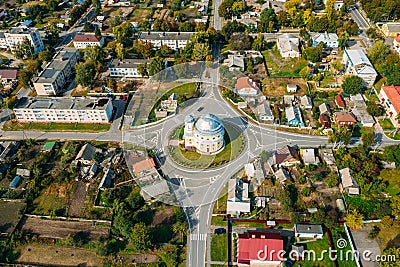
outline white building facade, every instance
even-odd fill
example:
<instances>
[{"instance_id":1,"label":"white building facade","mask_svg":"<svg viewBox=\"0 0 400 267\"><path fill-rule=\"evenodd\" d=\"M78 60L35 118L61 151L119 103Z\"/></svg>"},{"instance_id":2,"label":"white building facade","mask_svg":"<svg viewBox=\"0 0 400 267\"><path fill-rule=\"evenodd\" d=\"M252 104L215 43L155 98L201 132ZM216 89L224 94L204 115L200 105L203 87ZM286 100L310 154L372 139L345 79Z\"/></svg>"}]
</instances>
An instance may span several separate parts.
<instances>
[{"instance_id":1,"label":"white building facade","mask_svg":"<svg viewBox=\"0 0 400 267\"><path fill-rule=\"evenodd\" d=\"M14 108L14 112L16 117L19 122L27 123L28 122L41 122L46 123L50 122L59 123L109 123L112 115L113 108L111 100L107 98L29 98L23 97L18 102Z\"/></svg>"},{"instance_id":2,"label":"white building facade","mask_svg":"<svg viewBox=\"0 0 400 267\"><path fill-rule=\"evenodd\" d=\"M35 28L19 27L15 27L8 30L0 32L0 48L9 49L12 51L14 50L16 46L26 38L29 40L34 49L34 53L36 54L45 49L44 44L40 36L39 31Z\"/></svg>"},{"instance_id":3,"label":"white building facade","mask_svg":"<svg viewBox=\"0 0 400 267\"><path fill-rule=\"evenodd\" d=\"M142 59L126 59L122 60L114 59L112 63L110 64L109 69L110 73L110 77L116 77L135 78L139 78L143 77L139 71L138 69L141 64L148 64L150 60Z\"/></svg>"},{"instance_id":4,"label":"white building facade","mask_svg":"<svg viewBox=\"0 0 400 267\"><path fill-rule=\"evenodd\" d=\"M374 84L377 76L377 73L367 56L363 50L349 50L345 49L343 56L343 63L345 66L345 70L346 74L351 75L355 75L363 79L365 86L370 87Z\"/></svg>"},{"instance_id":5,"label":"white building facade","mask_svg":"<svg viewBox=\"0 0 400 267\"><path fill-rule=\"evenodd\" d=\"M165 45L174 50L177 50L185 48L191 37L194 33L195 32L142 32L139 37L139 40L141 40L145 42L150 42L152 43L154 48L158 49L163 45Z\"/></svg>"}]
</instances>

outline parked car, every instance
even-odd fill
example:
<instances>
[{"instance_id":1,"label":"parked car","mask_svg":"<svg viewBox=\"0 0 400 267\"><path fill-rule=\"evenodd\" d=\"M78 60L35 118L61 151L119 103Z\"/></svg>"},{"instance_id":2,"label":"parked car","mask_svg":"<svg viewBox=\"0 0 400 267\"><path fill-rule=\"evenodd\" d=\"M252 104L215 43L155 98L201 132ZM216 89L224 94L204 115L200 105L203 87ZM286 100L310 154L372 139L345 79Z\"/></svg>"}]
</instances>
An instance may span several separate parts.
<instances>
[{"instance_id":1,"label":"parked car","mask_svg":"<svg viewBox=\"0 0 400 267\"><path fill-rule=\"evenodd\" d=\"M214 230L214 234L225 234L226 233L226 229L224 228L218 228Z\"/></svg>"}]
</instances>

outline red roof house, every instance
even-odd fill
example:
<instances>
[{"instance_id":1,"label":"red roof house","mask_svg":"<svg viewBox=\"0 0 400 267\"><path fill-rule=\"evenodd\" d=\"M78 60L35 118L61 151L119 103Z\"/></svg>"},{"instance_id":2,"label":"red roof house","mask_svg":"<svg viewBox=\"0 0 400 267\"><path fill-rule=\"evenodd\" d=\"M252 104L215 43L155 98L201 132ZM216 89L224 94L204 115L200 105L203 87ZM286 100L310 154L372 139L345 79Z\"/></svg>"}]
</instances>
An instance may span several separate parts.
<instances>
[{"instance_id":1,"label":"red roof house","mask_svg":"<svg viewBox=\"0 0 400 267\"><path fill-rule=\"evenodd\" d=\"M250 232L248 232L245 234L239 235L237 250L237 263L248 264L253 261L258 262L272 262L281 263L284 252L283 247L283 240L279 233Z\"/></svg>"},{"instance_id":2,"label":"red roof house","mask_svg":"<svg viewBox=\"0 0 400 267\"><path fill-rule=\"evenodd\" d=\"M89 46L93 46L96 45L102 47L104 44L104 38L101 36L99 36L91 34L84 34L82 35L76 35L73 41L74 46L79 49L84 49Z\"/></svg>"},{"instance_id":3,"label":"red roof house","mask_svg":"<svg viewBox=\"0 0 400 267\"><path fill-rule=\"evenodd\" d=\"M252 79L248 77L241 77L239 78L238 78L235 86L236 88L237 94L242 97L255 96L256 96L260 93L259 84L259 83Z\"/></svg>"},{"instance_id":4,"label":"red roof house","mask_svg":"<svg viewBox=\"0 0 400 267\"><path fill-rule=\"evenodd\" d=\"M344 112L336 112L334 115L334 121L337 123L341 126L343 126L347 125L347 126L351 125L355 125L357 122L357 121L354 115L351 113L343 111Z\"/></svg>"},{"instance_id":5,"label":"red roof house","mask_svg":"<svg viewBox=\"0 0 400 267\"><path fill-rule=\"evenodd\" d=\"M321 114L319 117L319 121L325 130L326 129L330 129L331 127L331 122L329 116L328 116L325 114Z\"/></svg>"},{"instance_id":6,"label":"red roof house","mask_svg":"<svg viewBox=\"0 0 400 267\"><path fill-rule=\"evenodd\" d=\"M346 106L345 102L341 94L339 94L335 96L335 102L337 106L341 108L345 108Z\"/></svg>"}]
</instances>

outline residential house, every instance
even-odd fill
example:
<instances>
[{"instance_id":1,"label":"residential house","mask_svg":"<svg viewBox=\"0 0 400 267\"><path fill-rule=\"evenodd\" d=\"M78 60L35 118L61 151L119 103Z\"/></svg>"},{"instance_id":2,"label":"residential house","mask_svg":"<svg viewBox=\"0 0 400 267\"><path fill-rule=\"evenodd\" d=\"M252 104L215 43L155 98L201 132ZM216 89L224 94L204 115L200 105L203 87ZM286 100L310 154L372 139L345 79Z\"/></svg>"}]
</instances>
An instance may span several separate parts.
<instances>
[{"instance_id":1,"label":"residential house","mask_svg":"<svg viewBox=\"0 0 400 267\"><path fill-rule=\"evenodd\" d=\"M283 104L287 105L292 106L296 100L296 96L292 95L284 95L283 98Z\"/></svg>"},{"instance_id":2,"label":"residential house","mask_svg":"<svg viewBox=\"0 0 400 267\"><path fill-rule=\"evenodd\" d=\"M279 257L279 253L271 253L271 251L279 252L284 250L284 244L283 239L279 233L257 232L250 231L244 234L239 234L237 249L237 262L240 267L244 264L252 266L281 266L281 258Z\"/></svg>"},{"instance_id":3,"label":"residential house","mask_svg":"<svg viewBox=\"0 0 400 267\"><path fill-rule=\"evenodd\" d=\"M305 224L295 224L294 227L295 237L300 238L307 238L322 239L324 234L323 230L321 225Z\"/></svg>"},{"instance_id":4,"label":"residential house","mask_svg":"<svg viewBox=\"0 0 400 267\"><path fill-rule=\"evenodd\" d=\"M301 108L306 109L312 109L313 105L312 101L310 97L306 95L300 97L300 102Z\"/></svg>"},{"instance_id":5,"label":"residential house","mask_svg":"<svg viewBox=\"0 0 400 267\"><path fill-rule=\"evenodd\" d=\"M311 33L311 37L313 42L312 46L315 47L320 43L325 43L327 49L328 48L338 48L338 37L336 33L328 33L324 32L326 33Z\"/></svg>"},{"instance_id":6,"label":"residential house","mask_svg":"<svg viewBox=\"0 0 400 267\"><path fill-rule=\"evenodd\" d=\"M46 97L38 98L40 97L32 98L22 97L15 106L13 110L18 121L23 122L48 122L71 123L109 123L111 119L113 108L111 99L107 98L65 98Z\"/></svg>"},{"instance_id":7,"label":"residential house","mask_svg":"<svg viewBox=\"0 0 400 267\"><path fill-rule=\"evenodd\" d=\"M228 66L230 72L231 71L244 71L245 67L244 59L243 56L232 55L228 55L228 58L224 60L224 65Z\"/></svg>"},{"instance_id":8,"label":"residential house","mask_svg":"<svg viewBox=\"0 0 400 267\"><path fill-rule=\"evenodd\" d=\"M353 114L349 112L345 111L341 111L343 112L336 112L334 115L334 121L341 126L346 126L344 125L351 126L356 125L357 121Z\"/></svg>"},{"instance_id":9,"label":"residential house","mask_svg":"<svg viewBox=\"0 0 400 267\"><path fill-rule=\"evenodd\" d=\"M304 260L304 254L305 248L304 244L298 243L294 244L292 244L291 249L290 255L293 260L300 261Z\"/></svg>"},{"instance_id":10,"label":"residential house","mask_svg":"<svg viewBox=\"0 0 400 267\"><path fill-rule=\"evenodd\" d=\"M400 35L400 22L386 22L382 25L381 29L385 37L396 37L399 33Z\"/></svg>"},{"instance_id":11,"label":"residential house","mask_svg":"<svg viewBox=\"0 0 400 267\"><path fill-rule=\"evenodd\" d=\"M353 177L352 178L351 172L352 172L350 168L346 168L339 170L339 172L341 180L341 190L348 193L350 195L358 195L360 194L360 190L359 186Z\"/></svg>"},{"instance_id":12,"label":"residential house","mask_svg":"<svg viewBox=\"0 0 400 267\"><path fill-rule=\"evenodd\" d=\"M374 83L378 74L369 60L367 56L363 50L352 50L344 49L343 62L345 66L345 73L349 75L355 75L363 79L365 86L371 87Z\"/></svg>"},{"instance_id":13,"label":"residential house","mask_svg":"<svg viewBox=\"0 0 400 267\"><path fill-rule=\"evenodd\" d=\"M144 77L140 72L138 68L142 65L148 64L150 60L144 59L125 59L121 60L117 59L114 59L110 65L109 68L110 73L110 77L114 77L135 78L139 78Z\"/></svg>"},{"instance_id":14,"label":"residential house","mask_svg":"<svg viewBox=\"0 0 400 267\"><path fill-rule=\"evenodd\" d=\"M349 108L350 107L352 112L355 116L362 126L369 127L373 127L375 123L375 121L373 117L367 112L367 106L365 102L364 97L360 94L355 94L357 95L351 95L350 98Z\"/></svg>"},{"instance_id":15,"label":"residential house","mask_svg":"<svg viewBox=\"0 0 400 267\"><path fill-rule=\"evenodd\" d=\"M328 104L324 103L323 103L319 105L319 110L320 114L328 114L329 116L330 112L330 108Z\"/></svg>"},{"instance_id":16,"label":"residential house","mask_svg":"<svg viewBox=\"0 0 400 267\"><path fill-rule=\"evenodd\" d=\"M344 1L342 0L336 0L334 3L333 8L338 11L341 9L344 4ZM324 0L324 5L327 6L327 4L328 0Z\"/></svg>"},{"instance_id":17,"label":"residential house","mask_svg":"<svg viewBox=\"0 0 400 267\"><path fill-rule=\"evenodd\" d=\"M393 42L393 46L395 50L396 50L399 55L400 55L400 34L399 34L394 38Z\"/></svg>"},{"instance_id":18,"label":"residential house","mask_svg":"<svg viewBox=\"0 0 400 267\"><path fill-rule=\"evenodd\" d=\"M22 168L18 168L16 171L16 175L26 179L29 179L30 177L30 170Z\"/></svg>"},{"instance_id":19,"label":"residential house","mask_svg":"<svg viewBox=\"0 0 400 267\"><path fill-rule=\"evenodd\" d=\"M397 127L400 126L398 122L397 117L400 112L400 86L396 86L392 85L390 86L382 86L380 91L379 93L379 97L380 101L385 108L386 112L393 124L393 125Z\"/></svg>"},{"instance_id":20,"label":"residential house","mask_svg":"<svg viewBox=\"0 0 400 267\"><path fill-rule=\"evenodd\" d=\"M244 169L247 177L249 178L253 178L255 174L255 167L253 163L247 163L244 165Z\"/></svg>"},{"instance_id":21,"label":"residential house","mask_svg":"<svg viewBox=\"0 0 400 267\"><path fill-rule=\"evenodd\" d=\"M19 176L15 176L13 180L10 183L9 187L13 189L17 188L20 184L22 182L22 178Z\"/></svg>"},{"instance_id":22,"label":"residential house","mask_svg":"<svg viewBox=\"0 0 400 267\"><path fill-rule=\"evenodd\" d=\"M257 106L257 109L258 117L260 121L273 121L274 119L274 117L271 110L270 105L268 101L264 101L264 102Z\"/></svg>"},{"instance_id":23,"label":"residential house","mask_svg":"<svg viewBox=\"0 0 400 267\"><path fill-rule=\"evenodd\" d=\"M320 162L317 154L315 149L313 148L309 148L305 149L302 149L300 153L302 154L303 161L305 165L313 164L316 165Z\"/></svg>"},{"instance_id":24,"label":"residential house","mask_svg":"<svg viewBox=\"0 0 400 267\"><path fill-rule=\"evenodd\" d=\"M41 151L44 152L51 152L53 149L56 143L55 141L50 141L52 142L46 142L42 148Z\"/></svg>"},{"instance_id":25,"label":"residential house","mask_svg":"<svg viewBox=\"0 0 400 267\"><path fill-rule=\"evenodd\" d=\"M299 46L300 43L299 38L291 34L287 33L278 36L277 41L277 47L280 52L281 56L284 58L297 58L301 57Z\"/></svg>"},{"instance_id":26,"label":"residential house","mask_svg":"<svg viewBox=\"0 0 400 267\"><path fill-rule=\"evenodd\" d=\"M272 157L268 160L268 163L272 166L284 166L286 167L295 165L301 163L299 154L296 148L294 147L288 146L284 146L275 152Z\"/></svg>"},{"instance_id":27,"label":"residential house","mask_svg":"<svg viewBox=\"0 0 400 267\"><path fill-rule=\"evenodd\" d=\"M331 121L329 116L325 114L321 114L318 119L321 124L321 125L323 128L324 133L325 131L329 131L333 130L331 128Z\"/></svg>"},{"instance_id":28,"label":"residential house","mask_svg":"<svg viewBox=\"0 0 400 267\"><path fill-rule=\"evenodd\" d=\"M176 99L171 99L171 96L170 98L165 100L161 101L161 108L166 111L168 112L175 113L178 107L178 103Z\"/></svg>"},{"instance_id":29,"label":"residential house","mask_svg":"<svg viewBox=\"0 0 400 267\"><path fill-rule=\"evenodd\" d=\"M96 46L103 47L104 45L104 39L102 36L98 36L93 34L79 34L81 35L76 35L73 41L73 44L75 48L80 49L84 49L90 46Z\"/></svg>"},{"instance_id":30,"label":"residential house","mask_svg":"<svg viewBox=\"0 0 400 267\"><path fill-rule=\"evenodd\" d=\"M141 33L138 38L138 39L143 41L146 42L151 42L153 45L154 49L158 49L163 45L165 45L169 47L174 50L177 50L185 48L191 37L194 33L195 32L141 32Z\"/></svg>"},{"instance_id":31,"label":"residential house","mask_svg":"<svg viewBox=\"0 0 400 267\"><path fill-rule=\"evenodd\" d=\"M227 214L236 215L238 215L242 213L250 213L250 200L248 196L249 189L249 185L248 183L244 183L243 180L239 179L230 179L228 183L228 189L227 210Z\"/></svg>"},{"instance_id":32,"label":"residential house","mask_svg":"<svg viewBox=\"0 0 400 267\"><path fill-rule=\"evenodd\" d=\"M155 168L155 163L153 159L153 158L148 157L146 158L142 158L133 164L133 170L135 177L139 178L145 176L149 173L152 173L156 171Z\"/></svg>"},{"instance_id":33,"label":"residential house","mask_svg":"<svg viewBox=\"0 0 400 267\"><path fill-rule=\"evenodd\" d=\"M295 127L305 127L302 116L301 111L298 107L293 107L286 107L285 110L288 126Z\"/></svg>"},{"instance_id":34,"label":"residential house","mask_svg":"<svg viewBox=\"0 0 400 267\"><path fill-rule=\"evenodd\" d=\"M93 158L96 152L100 152L101 150L88 143L86 143L80 150L77 155L75 159L75 161L77 161L84 165L90 165L94 162Z\"/></svg>"},{"instance_id":35,"label":"residential house","mask_svg":"<svg viewBox=\"0 0 400 267\"><path fill-rule=\"evenodd\" d=\"M338 107L344 109L346 106L346 104L342 95L339 92L339 94L335 96L335 102Z\"/></svg>"},{"instance_id":36,"label":"residential house","mask_svg":"<svg viewBox=\"0 0 400 267\"><path fill-rule=\"evenodd\" d=\"M329 148L325 148L327 149L322 149L320 150L322 158L323 158L324 162L328 165L335 165L336 161L333 152L333 150Z\"/></svg>"},{"instance_id":37,"label":"residential house","mask_svg":"<svg viewBox=\"0 0 400 267\"><path fill-rule=\"evenodd\" d=\"M292 93L296 93L298 88L297 85L293 84L287 84L287 92Z\"/></svg>"},{"instance_id":38,"label":"residential house","mask_svg":"<svg viewBox=\"0 0 400 267\"><path fill-rule=\"evenodd\" d=\"M238 78L235 86L236 92L240 97L256 97L260 92L260 87L259 83L252 79L248 77L241 77L239 78Z\"/></svg>"},{"instance_id":39,"label":"residential house","mask_svg":"<svg viewBox=\"0 0 400 267\"><path fill-rule=\"evenodd\" d=\"M277 181L278 181L282 184L283 184L287 181L289 181L291 180L291 176L289 172L284 168L279 168L274 174L275 177Z\"/></svg>"},{"instance_id":40,"label":"residential house","mask_svg":"<svg viewBox=\"0 0 400 267\"><path fill-rule=\"evenodd\" d=\"M33 47L34 54L38 54L41 51L45 49L45 47L40 35L38 29L34 28L29 28L23 26L19 27L13 27L6 31L2 31L0 35L0 48L9 49L12 51L14 51L17 45L25 39L28 39Z\"/></svg>"},{"instance_id":41,"label":"residential house","mask_svg":"<svg viewBox=\"0 0 400 267\"><path fill-rule=\"evenodd\" d=\"M17 76L18 70L10 69L1 69L0 72L0 80L1 84L5 87L8 86L12 85L11 86L17 82Z\"/></svg>"},{"instance_id":42,"label":"residential house","mask_svg":"<svg viewBox=\"0 0 400 267\"><path fill-rule=\"evenodd\" d=\"M5 162L7 158L13 159L15 158L17 154L16 153L20 145L20 143L19 142L11 141L6 141L2 143L1 144L1 145L3 149L0 155L0 162L3 163Z\"/></svg>"},{"instance_id":43,"label":"residential house","mask_svg":"<svg viewBox=\"0 0 400 267\"><path fill-rule=\"evenodd\" d=\"M104 174L101 181L100 180L99 188L100 190L104 190L110 188L111 185L115 175L114 171L110 168L108 168L106 172Z\"/></svg>"}]
</instances>

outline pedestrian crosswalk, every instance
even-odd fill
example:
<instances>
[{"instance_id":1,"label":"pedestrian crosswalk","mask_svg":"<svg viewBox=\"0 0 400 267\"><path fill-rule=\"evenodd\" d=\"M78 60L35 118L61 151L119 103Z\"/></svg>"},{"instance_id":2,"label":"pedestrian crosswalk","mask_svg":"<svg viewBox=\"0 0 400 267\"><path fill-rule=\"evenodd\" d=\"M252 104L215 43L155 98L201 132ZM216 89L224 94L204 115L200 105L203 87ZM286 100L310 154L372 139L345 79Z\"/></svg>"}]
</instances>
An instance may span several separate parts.
<instances>
[{"instance_id":1,"label":"pedestrian crosswalk","mask_svg":"<svg viewBox=\"0 0 400 267\"><path fill-rule=\"evenodd\" d=\"M190 234L190 240L196 240L205 241L207 238L207 234Z\"/></svg>"}]
</instances>

